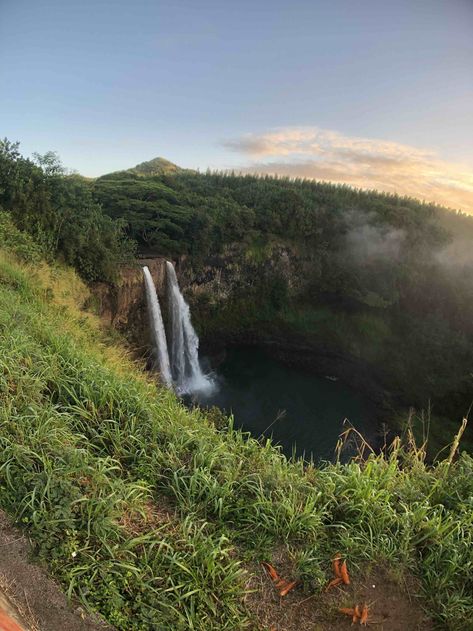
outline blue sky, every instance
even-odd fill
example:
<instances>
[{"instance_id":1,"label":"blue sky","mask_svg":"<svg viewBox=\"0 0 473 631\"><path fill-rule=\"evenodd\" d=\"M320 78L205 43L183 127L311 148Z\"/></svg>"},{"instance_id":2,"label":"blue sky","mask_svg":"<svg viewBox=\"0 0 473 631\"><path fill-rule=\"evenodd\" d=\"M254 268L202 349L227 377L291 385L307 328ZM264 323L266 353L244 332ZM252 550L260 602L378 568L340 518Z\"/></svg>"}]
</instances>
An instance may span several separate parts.
<instances>
[{"instance_id":1,"label":"blue sky","mask_svg":"<svg viewBox=\"0 0 473 631\"><path fill-rule=\"evenodd\" d=\"M187 168L237 168L332 179L353 184L416 194L473 210L473 0L252 0L227 1L153 0L0 0L0 136L21 140L23 152L57 150L67 166L91 176L130 166L159 154Z\"/></svg>"}]
</instances>

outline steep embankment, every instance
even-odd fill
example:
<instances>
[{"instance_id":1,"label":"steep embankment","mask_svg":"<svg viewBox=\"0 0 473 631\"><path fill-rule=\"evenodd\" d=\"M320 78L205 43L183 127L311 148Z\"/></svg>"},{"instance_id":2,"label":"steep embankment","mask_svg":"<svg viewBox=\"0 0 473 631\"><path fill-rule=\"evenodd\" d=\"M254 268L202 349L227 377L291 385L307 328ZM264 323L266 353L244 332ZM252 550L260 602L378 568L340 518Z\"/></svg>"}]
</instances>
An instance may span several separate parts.
<instances>
[{"instance_id":1,"label":"steep embankment","mask_svg":"<svg viewBox=\"0 0 473 631\"><path fill-rule=\"evenodd\" d=\"M406 575L410 584L432 616L450 630L470 629L473 610L473 528L472 524L473 460L465 454L430 467L424 465L421 449L394 447L386 457L369 455L348 465L332 464L317 469L286 461L273 447L242 436L219 417L185 409L173 395L155 385L101 329L98 319L81 309L89 293L70 270L18 263L12 255L1 253L0 266L0 505L30 536L36 552L67 591L121 630L178 629L210 630L279 627L290 630L316 624L323 630L350 628L350 621L337 610L363 599L371 603L370 620L392 631L413 621L419 629L429 629L417 605L410 603L403 588L392 585L393 575L401 586ZM331 559L337 550L348 559L352 584L325 594L324 589L332 575ZM260 561L272 562L284 578L300 581L281 601Z\"/></svg>"},{"instance_id":2,"label":"steep embankment","mask_svg":"<svg viewBox=\"0 0 473 631\"><path fill-rule=\"evenodd\" d=\"M113 631L112 627L104 622L103 618L89 614L75 602L68 602L66 595L59 585L48 575L46 567L42 567L32 559L32 548L24 532L12 527L6 515L0 509L0 630L5 631Z\"/></svg>"}]
</instances>

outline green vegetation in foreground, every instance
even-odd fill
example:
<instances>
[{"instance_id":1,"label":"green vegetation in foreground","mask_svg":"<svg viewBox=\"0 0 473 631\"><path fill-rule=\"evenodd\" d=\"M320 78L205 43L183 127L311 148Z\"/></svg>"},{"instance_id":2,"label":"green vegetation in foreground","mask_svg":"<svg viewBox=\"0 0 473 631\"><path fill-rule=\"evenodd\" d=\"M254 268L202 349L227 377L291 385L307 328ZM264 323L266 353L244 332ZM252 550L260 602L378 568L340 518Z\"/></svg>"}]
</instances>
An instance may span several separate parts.
<instances>
[{"instance_id":1,"label":"green vegetation in foreground","mask_svg":"<svg viewBox=\"0 0 473 631\"><path fill-rule=\"evenodd\" d=\"M410 571L420 577L427 610L445 629L473 629L473 459L466 454L427 467L419 449L394 447L387 457L370 455L366 461L315 467L288 461L267 441L262 445L227 426L218 429L203 412L186 410L172 393L157 387L101 332L95 318L80 310L85 291L71 270L19 263L12 253L0 253L0 505L22 524L35 544L38 557L44 559L68 592L99 612L120 630L216 630L245 628L252 614L245 609L245 563L271 559L274 550L284 548L291 557L308 596L321 591L329 578L330 558L336 549L349 557L355 580L366 564L385 562L399 574ZM14 228L10 226L10 236L15 243Z\"/></svg>"}]
</instances>

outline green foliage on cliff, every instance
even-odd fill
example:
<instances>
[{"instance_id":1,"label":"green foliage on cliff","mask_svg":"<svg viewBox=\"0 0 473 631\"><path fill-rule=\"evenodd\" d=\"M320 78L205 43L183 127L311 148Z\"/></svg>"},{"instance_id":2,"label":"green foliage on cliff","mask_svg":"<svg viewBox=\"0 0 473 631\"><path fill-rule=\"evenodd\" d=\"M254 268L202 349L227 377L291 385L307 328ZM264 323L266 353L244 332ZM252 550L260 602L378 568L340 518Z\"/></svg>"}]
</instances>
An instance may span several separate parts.
<instances>
[{"instance_id":1,"label":"green foliage on cliff","mask_svg":"<svg viewBox=\"0 0 473 631\"><path fill-rule=\"evenodd\" d=\"M348 557L353 582L361 581L369 565L387 566L401 578L412 573L420 578L421 602L440 625L452 631L471 628L473 613L473 460L465 453L427 467L420 449L395 445L389 453L346 464L329 464L316 468L287 460L267 442L262 444L219 422L219 430L203 412L186 410L171 392L158 388L105 337L94 318L81 310L85 290L69 270L21 264L9 253L0 252L0 504L25 530L35 545L37 557L44 560L65 589L123 631L146 631L150 628L205 631L258 627L258 621L246 598L249 577L261 581L260 562L283 557L290 559L294 578L301 582L295 593L298 602L311 602L317 611L332 570L330 560L336 550ZM373 618L378 614L373 602Z\"/></svg>"},{"instance_id":2,"label":"green foliage on cliff","mask_svg":"<svg viewBox=\"0 0 473 631\"><path fill-rule=\"evenodd\" d=\"M31 263L38 263L45 255L45 253L38 243L33 238L31 235L18 229L13 222L10 214L4 211L0 209L0 242L3 248L15 254L20 260L27 261Z\"/></svg>"},{"instance_id":3,"label":"green foliage on cliff","mask_svg":"<svg viewBox=\"0 0 473 631\"><path fill-rule=\"evenodd\" d=\"M58 256L76 268L84 279L89 281L98 280L112 281L116 276L118 264L129 258L133 251L131 243L123 234L121 223L112 221L93 199L87 182L79 175L67 175L55 154L50 152L42 156L37 155L34 162L21 156L17 143L11 143L6 139L0 142L0 208L7 212L16 226L32 236L43 255L51 259Z\"/></svg>"}]
</instances>

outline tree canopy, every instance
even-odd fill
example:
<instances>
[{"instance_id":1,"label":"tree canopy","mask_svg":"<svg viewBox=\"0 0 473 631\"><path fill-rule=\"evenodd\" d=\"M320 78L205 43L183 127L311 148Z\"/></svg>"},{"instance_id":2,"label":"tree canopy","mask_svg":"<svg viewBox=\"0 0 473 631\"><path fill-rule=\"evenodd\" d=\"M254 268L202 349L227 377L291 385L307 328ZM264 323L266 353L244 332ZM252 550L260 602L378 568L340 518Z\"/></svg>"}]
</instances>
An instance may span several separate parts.
<instances>
[{"instance_id":1,"label":"tree canopy","mask_svg":"<svg viewBox=\"0 0 473 631\"><path fill-rule=\"evenodd\" d=\"M19 150L19 144L3 139L0 143L0 204L11 216L16 226L32 235L41 248L46 259L60 256L69 264L75 267L86 281L100 280L111 281L115 278L118 265L133 253L133 243L125 236L122 222L112 220L94 199L87 181L77 174L67 174L55 152L49 152L42 156L35 154L34 161L23 157Z\"/></svg>"}]
</instances>

